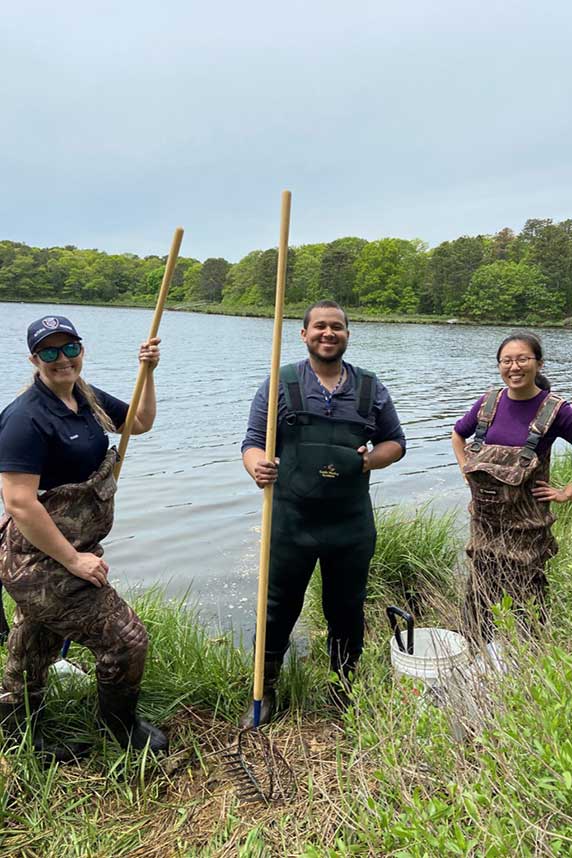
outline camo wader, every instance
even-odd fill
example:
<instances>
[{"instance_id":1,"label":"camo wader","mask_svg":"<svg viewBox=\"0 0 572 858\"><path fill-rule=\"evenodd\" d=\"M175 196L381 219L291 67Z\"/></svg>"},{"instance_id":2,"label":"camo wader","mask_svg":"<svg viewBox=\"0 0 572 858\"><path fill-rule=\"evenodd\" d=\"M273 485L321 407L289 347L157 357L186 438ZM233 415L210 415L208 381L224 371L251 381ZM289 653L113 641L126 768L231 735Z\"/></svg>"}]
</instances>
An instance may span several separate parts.
<instances>
[{"instance_id":1,"label":"camo wader","mask_svg":"<svg viewBox=\"0 0 572 858\"><path fill-rule=\"evenodd\" d=\"M322 605L328 628L328 646L332 668L338 671L353 669L362 651L364 630L363 608L370 561L375 547L376 534L369 490L369 474L362 471L363 459L356 448L367 443L374 429L372 411L375 375L358 369L356 421L337 420L308 412L294 364L280 370L289 412L281 425L281 446L278 476L274 491L269 581L266 648L268 660L281 662L289 643L289 637L302 608L305 592L316 562L320 561L322 580Z\"/></svg>"},{"instance_id":2,"label":"camo wader","mask_svg":"<svg viewBox=\"0 0 572 858\"><path fill-rule=\"evenodd\" d=\"M555 518L551 513L549 502L539 501L530 493L537 480L549 480L550 450L539 458L536 449L540 440L550 427L564 400L550 393L543 401L530 425L526 444L522 447L485 444L486 433L494 418L502 389L496 389L486 396L479 411L477 428L473 441L465 447L466 463L463 469L470 486L472 497L470 505L470 537L466 550L472 562L464 608L466 632L475 643L492 640L494 630L490 607L499 602L505 593L512 597L514 608L521 614L529 601L538 605L541 619L545 619L546 561L557 553L558 545L550 530Z\"/></svg>"},{"instance_id":3,"label":"camo wader","mask_svg":"<svg viewBox=\"0 0 572 858\"><path fill-rule=\"evenodd\" d=\"M147 636L144 626L133 611L109 584L99 587L73 575L51 558L38 550L25 539L9 516L4 515L0 522L0 580L16 603L15 620L7 641L8 654L2 682L1 697L5 704L20 704L24 699L24 674L30 697L43 694L49 665L57 658L63 640L68 637L89 648L95 656L97 681L100 689L114 689L120 686L136 695L143 671L147 647ZM39 500L64 535L78 551L102 555L101 541L112 528L116 486L113 471L117 455L115 449L110 449L98 470L86 482L59 486L39 496Z\"/></svg>"}]
</instances>

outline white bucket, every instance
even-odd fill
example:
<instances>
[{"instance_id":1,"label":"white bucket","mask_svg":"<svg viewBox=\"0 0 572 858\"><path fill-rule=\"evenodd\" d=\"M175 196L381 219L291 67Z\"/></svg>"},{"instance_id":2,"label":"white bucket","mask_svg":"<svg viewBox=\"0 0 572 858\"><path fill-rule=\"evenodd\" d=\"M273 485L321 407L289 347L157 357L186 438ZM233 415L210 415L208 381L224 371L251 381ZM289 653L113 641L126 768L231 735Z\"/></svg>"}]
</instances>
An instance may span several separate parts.
<instances>
[{"instance_id":1,"label":"white bucket","mask_svg":"<svg viewBox=\"0 0 572 858\"><path fill-rule=\"evenodd\" d=\"M396 674L418 678L427 686L446 686L449 682L451 675L458 670L464 672L469 668L470 660L468 644L463 636L453 631L437 628L414 628L413 633L413 654L401 651L393 635L390 642L391 662Z\"/></svg>"},{"instance_id":2,"label":"white bucket","mask_svg":"<svg viewBox=\"0 0 572 858\"><path fill-rule=\"evenodd\" d=\"M86 682L91 678L83 670L66 659L61 658L51 665L51 669L60 682L77 682L82 683Z\"/></svg>"}]
</instances>

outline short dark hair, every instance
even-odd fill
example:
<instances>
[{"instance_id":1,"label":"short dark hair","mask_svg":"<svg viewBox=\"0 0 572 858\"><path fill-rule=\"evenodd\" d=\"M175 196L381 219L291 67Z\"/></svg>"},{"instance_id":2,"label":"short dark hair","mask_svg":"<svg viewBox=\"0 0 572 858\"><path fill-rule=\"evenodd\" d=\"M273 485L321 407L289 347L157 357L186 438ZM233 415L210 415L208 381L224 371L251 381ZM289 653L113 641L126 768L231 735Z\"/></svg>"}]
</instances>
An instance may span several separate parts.
<instances>
[{"instance_id":1,"label":"short dark hair","mask_svg":"<svg viewBox=\"0 0 572 858\"><path fill-rule=\"evenodd\" d=\"M543 361L543 351L540 339L533 333L526 331L516 331L505 338L501 343L498 349L496 358L498 364L503 349L509 342L521 341L526 343L532 350L537 361ZM536 385L541 389L546 390L550 390L551 386L550 382L544 374L537 372L535 380Z\"/></svg>"},{"instance_id":2,"label":"short dark hair","mask_svg":"<svg viewBox=\"0 0 572 858\"><path fill-rule=\"evenodd\" d=\"M306 329L309 323L312 310L320 308L328 308L340 310L343 314L346 328L349 328L349 324L347 315L345 311L336 301L329 299L325 299L316 302L306 309L303 319L303 328Z\"/></svg>"}]
</instances>

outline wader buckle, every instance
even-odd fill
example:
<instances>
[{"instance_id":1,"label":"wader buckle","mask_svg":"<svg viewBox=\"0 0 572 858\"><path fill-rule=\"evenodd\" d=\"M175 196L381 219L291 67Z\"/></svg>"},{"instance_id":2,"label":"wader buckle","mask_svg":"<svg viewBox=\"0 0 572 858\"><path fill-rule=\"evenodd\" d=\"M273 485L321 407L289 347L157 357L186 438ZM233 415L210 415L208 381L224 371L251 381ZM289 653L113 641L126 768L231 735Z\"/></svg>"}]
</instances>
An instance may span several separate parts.
<instances>
[{"instance_id":1,"label":"wader buckle","mask_svg":"<svg viewBox=\"0 0 572 858\"><path fill-rule=\"evenodd\" d=\"M525 447L522 451L519 460L520 465L525 468L529 466L536 452L532 449Z\"/></svg>"}]
</instances>

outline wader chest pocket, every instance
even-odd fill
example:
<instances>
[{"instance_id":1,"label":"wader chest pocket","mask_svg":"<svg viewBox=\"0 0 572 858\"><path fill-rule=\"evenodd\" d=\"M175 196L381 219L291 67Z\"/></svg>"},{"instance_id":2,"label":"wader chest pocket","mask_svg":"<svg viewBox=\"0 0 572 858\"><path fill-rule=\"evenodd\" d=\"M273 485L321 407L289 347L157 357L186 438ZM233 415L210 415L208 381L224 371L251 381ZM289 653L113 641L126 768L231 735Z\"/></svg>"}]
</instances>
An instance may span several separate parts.
<instances>
[{"instance_id":1,"label":"wader chest pocket","mask_svg":"<svg viewBox=\"0 0 572 858\"><path fill-rule=\"evenodd\" d=\"M282 459L279 474L280 481L286 489L302 499L332 499L358 496L363 493L367 493L369 484L368 475L362 472L363 463L362 456L353 448L319 443L301 443L298 447L296 459L292 462L287 462Z\"/></svg>"}]
</instances>

